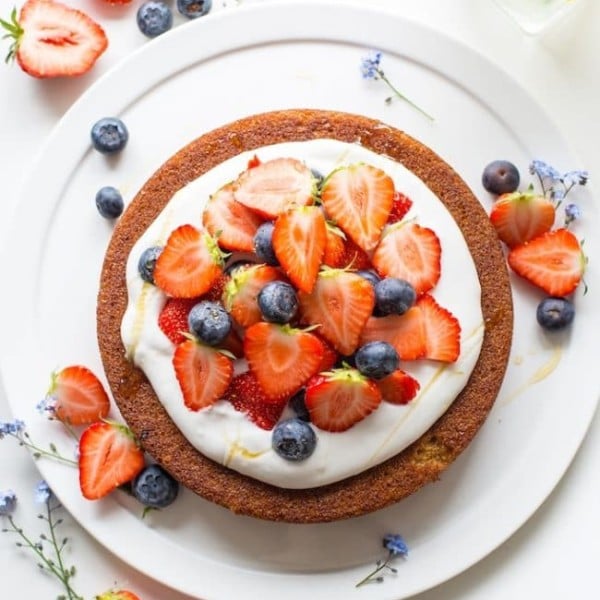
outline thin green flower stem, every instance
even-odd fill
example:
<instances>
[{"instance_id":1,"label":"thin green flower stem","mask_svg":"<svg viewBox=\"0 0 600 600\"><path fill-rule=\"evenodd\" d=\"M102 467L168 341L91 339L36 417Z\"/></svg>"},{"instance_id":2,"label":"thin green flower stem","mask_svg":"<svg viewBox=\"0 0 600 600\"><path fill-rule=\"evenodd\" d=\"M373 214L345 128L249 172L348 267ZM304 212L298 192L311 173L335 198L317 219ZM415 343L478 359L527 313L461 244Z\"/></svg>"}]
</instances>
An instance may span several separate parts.
<instances>
[{"instance_id":1,"label":"thin green flower stem","mask_svg":"<svg viewBox=\"0 0 600 600\"><path fill-rule=\"evenodd\" d=\"M26 546L32 550L42 562L47 570L52 573L63 582L61 573L56 568L52 562L45 556L42 550L40 550L38 546L32 542L22 529L17 526L10 514L8 520L12 528L13 532L17 533L24 542L25 542Z\"/></svg>"},{"instance_id":2,"label":"thin green flower stem","mask_svg":"<svg viewBox=\"0 0 600 600\"><path fill-rule=\"evenodd\" d=\"M380 79L385 82L392 91L393 91L394 95L403 100L430 120L434 122L434 118L397 89L385 75L382 71L378 69L377 73Z\"/></svg>"},{"instance_id":3,"label":"thin green flower stem","mask_svg":"<svg viewBox=\"0 0 600 600\"><path fill-rule=\"evenodd\" d=\"M362 586L362 585L376 581L375 576L389 566L390 561L393 556L393 552L390 551L386 559L374 570L361 580L354 586L357 588Z\"/></svg>"},{"instance_id":4,"label":"thin green flower stem","mask_svg":"<svg viewBox=\"0 0 600 600\"><path fill-rule=\"evenodd\" d=\"M10 434L18 440L20 444L32 450L36 454L50 458L54 459L68 465L76 467L79 465L75 460L69 459L57 453L50 452L41 448L40 448L31 442L18 435Z\"/></svg>"},{"instance_id":5,"label":"thin green flower stem","mask_svg":"<svg viewBox=\"0 0 600 600\"><path fill-rule=\"evenodd\" d=\"M64 548L64 544L59 546L56 536L55 523L53 520L52 515L53 510L50 505L52 503L50 498L46 503L47 515L47 519L51 536L51 541L55 551L55 555L57 560L59 569L62 576L60 578L63 583L68 594L69 600L85 600L75 592L70 584L70 570L66 569L64 563L62 556L62 549ZM58 505L54 508L57 508L61 505Z\"/></svg>"}]
</instances>

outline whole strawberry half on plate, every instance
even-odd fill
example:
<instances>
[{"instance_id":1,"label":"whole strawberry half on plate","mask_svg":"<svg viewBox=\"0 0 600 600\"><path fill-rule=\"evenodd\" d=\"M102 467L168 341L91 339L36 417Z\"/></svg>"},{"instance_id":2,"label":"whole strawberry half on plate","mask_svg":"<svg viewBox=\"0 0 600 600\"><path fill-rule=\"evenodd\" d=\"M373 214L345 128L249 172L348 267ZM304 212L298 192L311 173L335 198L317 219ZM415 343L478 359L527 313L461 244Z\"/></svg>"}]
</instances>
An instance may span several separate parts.
<instances>
[{"instance_id":1,"label":"whole strawberry half on plate","mask_svg":"<svg viewBox=\"0 0 600 600\"><path fill-rule=\"evenodd\" d=\"M126 426L113 422L101 421L91 425L82 433L79 443L79 477L81 490L84 497L88 499L98 499L106 495L119 486L133 479L145 467L144 456L132 433Z\"/></svg>"},{"instance_id":2,"label":"whole strawberry half on plate","mask_svg":"<svg viewBox=\"0 0 600 600\"><path fill-rule=\"evenodd\" d=\"M554 224L555 216L555 206L550 200L531 191L525 192L514 192L501 195L493 205L490 215L490 219L500 239L511 248L528 241L550 230Z\"/></svg>"},{"instance_id":3,"label":"whole strawberry half on plate","mask_svg":"<svg viewBox=\"0 0 600 600\"><path fill-rule=\"evenodd\" d=\"M582 280L586 265L586 258L577 237L567 229L563 228L547 232L511 249L508 255L508 262L513 271L551 296L565 296L571 294L577 287Z\"/></svg>"},{"instance_id":4,"label":"whole strawberry half on plate","mask_svg":"<svg viewBox=\"0 0 600 600\"><path fill-rule=\"evenodd\" d=\"M64 76L78 76L88 71L108 46L108 40L102 27L83 12L52 0L29 0L22 6L18 18L14 10L9 21L0 20L0 24L6 32L6 37L14 39L6 60L14 58L21 68L28 74L38 78L48 78Z\"/></svg>"}]
</instances>

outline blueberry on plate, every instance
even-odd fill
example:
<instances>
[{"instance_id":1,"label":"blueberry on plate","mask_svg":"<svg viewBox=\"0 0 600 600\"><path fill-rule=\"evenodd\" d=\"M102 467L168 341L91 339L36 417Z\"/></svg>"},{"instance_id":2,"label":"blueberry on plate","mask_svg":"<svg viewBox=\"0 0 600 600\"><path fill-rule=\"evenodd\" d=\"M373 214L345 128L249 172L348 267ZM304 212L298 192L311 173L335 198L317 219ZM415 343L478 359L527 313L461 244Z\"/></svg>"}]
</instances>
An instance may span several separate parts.
<instances>
[{"instance_id":1,"label":"blueberry on plate","mask_svg":"<svg viewBox=\"0 0 600 600\"><path fill-rule=\"evenodd\" d=\"M376 283L374 288L375 294L375 306L377 310L378 316L394 314L400 315L404 313L413 306L416 300L416 293L414 287L406 280L390 277L382 280Z\"/></svg>"},{"instance_id":2,"label":"blueberry on plate","mask_svg":"<svg viewBox=\"0 0 600 600\"><path fill-rule=\"evenodd\" d=\"M176 499L179 489L179 485L175 479L165 470L159 464L153 464L144 468L136 477L132 483L131 489L134 496L138 501L148 507L155 508L163 508L169 505Z\"/></svg>"},{"instance_id":3,"label":"blueberry on plate","mask_svg":"<svg viewBox=\"0 0 600 600\"><path fill-rule=\"evenodd\" d=\"M380 341L374 341L361 346L357 351L355 356L356 368L364 375L372 379L382 379L398 369L400 361L398 353L393 346L386 342Z\"/></svg>"},{"instance_id":4,"label":"blueberry on plate","mask_svg":"<svg viewBox=\"0 0 600 600\"><path fill-rule=\"evenodd\" d=\"M111 186L106 186L97 191L95 198L95 201L97 209L101 216L108 219L116 219L122 214L124 207L124 202L121 193L115 188Z\"/></svg>"},{"instance_id":5,"label":"blueberry on plate","mask_svg":"<svg viewBox=\"0 0 600 600\"><path fill-rule=\"evenodd\" d=\"M141 5L138 10L136 18L138 27L142 34L150 38L153 38L164 33L172 27L173 21L173 17L171 9L166 3L154 0L149 0Z\"/></svg>"},{"instance_id":6,"label":"blueberry on plate","mask_svg":"<svg viewBox=\"0 0 600 600\"><path fill-rule=\"evenodd\" d=\"M272 243L272 239L274 227L274 222L265 222L258 227L254 237L254 250L259 259L268 265L274 266L278 266L279 262L276 256Z\"/></svg>"},{"instance_id":7,"label":"blueberry on plate","mask_svg":"<svg viewBox=\"0 0 600 600\"><path fill-rule=\"evenodd\" d=\"M280 281L273 281L265 285L260 291L257 297L257 301L264 320L272 323L283 324L290 322L296 316L299 306L298 298L294 289L290 284Z\"/></svg>"},{"instance_id":8,"label":"blueberry on plate","mask_svg":"<svg viewBox=\"0 0 600 600\"><path fill-rule=\"evenodd\" d=\"M520 182L520 175L516 166L510 162L505 160L497 160L488 164L485 168L482 175L482 186L489 192L498 195L516 191Z\"/></svg>"},{"instance_id":9,"label":"blueberry on plate","mask_svg":"<svg viewBox=\"0 0 600 600\"><path fill-rule=\"evenodd\" d=\"M562 329L571 324L574 319L575 313L574 304L566 298L560 297L547 297L540 302L537 308L536 315L537 320L541 327L548 330L557 330Z\"/></svg>"},{"instance_id":10,"label":"blueberry on plate","mask_svg":"<svg viewBox=\"0 0 600 600\"><path fill-rule=\"evenodd\" d=\"M121 151L127 143L129 136L128 130L122 120L115 117L106 117L99 120L92 126L91 133L91 138L93 146L96 150L104 154L112 154Z\"/></svg>"},{"instance_id":11,"label":"blueberry on plate","mask_svg":"<svg viewBox=\"0 0 600 600\"><path fill-rule=\"evenodd\" d=\"M226 338L230 331L232 326L231 317L220 303L209 301L202 301L194 306L191 310L188 316L188 325L191 332L201 341L210 346L217 346Z\"/></svg>"},{"instance_id":12,"label":"blueberry on plate","mask_svg":"<svg viewBox=\"0 0 600 600\"><path fill-rule=\"evenodd\" d=\"M143 280L154 285L154 279L153 275L157 260L162 252L163 248L162 246L153 246L145 249L142 253L138 261L138 272Z\"/></svg>"},{"instance_id":13,"label":"blueberry on plate","mask_svg":"<svg viewBox=\"0 0 600 600\"><path fill-rule=\"evenodd\" d=\"M182 15L190 19L201 17L208 13L212 7L212 0L177 0L177 9Z\"/></svg>"},{"instance_id":14,"label":"blueberry on plate","mask_svg":"<svg viewBox=\"0 0 600 600\"><path fill-rule=\"evenodd\" d=\"M272 439L272 445L273 449L278 455L286 460L297 462L309 458L315 450L317 439L314 431L310 424L299 418L291 418L279 422L273 430Z\"/></svg>"}]
</instances>

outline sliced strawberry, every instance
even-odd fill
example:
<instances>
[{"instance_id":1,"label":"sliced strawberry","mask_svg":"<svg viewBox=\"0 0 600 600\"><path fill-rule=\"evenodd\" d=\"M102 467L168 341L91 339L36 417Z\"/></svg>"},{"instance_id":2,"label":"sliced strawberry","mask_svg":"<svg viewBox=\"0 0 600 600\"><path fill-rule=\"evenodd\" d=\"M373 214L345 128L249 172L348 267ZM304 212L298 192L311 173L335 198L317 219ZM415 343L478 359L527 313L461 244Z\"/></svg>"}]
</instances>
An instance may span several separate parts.
<instances>
[{"instance_id":1,"label":"sliced strawberry","mask_svg":"<svg viewBox=\"0 0 600 600\"><path fill-rule=\"evenodd\" d=\"M419 382L409 374L402 370L398 369L386 377L376 382L384 400L392 404L405 405L415 398L420 388Z\"/></svg>"},{"instance_id":2,"label":"sliced strawberry","mask_svg":"<svg viewBox=\"0 0 600 600\"><path fill-rule=\"evenodd\" d=\"M283 275L277 268L263 264L242 266L233 271L231 278L225 287L223 295L223 303L233 319L242 327L248 327L261 320L261 312L257 302L258 294L267 283L283 279Z\"/></svg>"},{"instance_id":3,"label":"sliced strawberry","mask_svg":"<svg viewBox=\"0 0 600 600\"><path fill-rule=\"evenodd\" d=\"M158 324L160 329L169 339L173 344L178 345L186 340L185 333L189 332L188 320L188 316L193 306L200 301L198 298L168 298L158 317Z\"/></svg>"},{"instance_id":4,"label":"sliced strawberry","mask_svg":"<svg viewBox=\"0 0 600 600\"><path fill-rule=\"evenodd\" d=\"M404 194L398 191L397 190L394 194L392 206L387 222L389 224L401 221L406 215L412 206L412 200Z\"/></svg>"},{"instance_id":5,"label":"sliced strawberry","mask_svg":"<svg viewBox=\"0 0 600 600\"><path fill-rule=\"evenodd\" d=\"M247 371L233 378L233 379L223 398L225 400L231 402L235 409L246 414L251 421L261 428L267 430L271 430L279 420L287 402L287 397L275 402L267 398L255 375L251 371Z\"/></svg>"},{"instance_id":6,"label":"sliced strawberry","mask_svg":"<svg viewBox=\"0 0 600 600\"><path fill-rule=\"evenodd\" d=\"M461 329L458 321L451 312L438 304L432 296L425 294L418 300L417 305L422 314L426 344L425 358L445 362L455 362L460 354L460 341Z\"/></svg>"},{"instance_id":7,"label":"sliced strawberry","mask_svg":"<svg viewBox=\"0 0 600 600\"><path fill-rule=\"evenodd\" d=\"M427 359L445 362L456 362L460 353L460 325L457 319L446 309L439 305L431 295L425 294L419 298L414 306L402 315L391 315L379 318L371 317L367 322L361 336L361 344L373 341L384 341L390 343L397 351L401 360L408 360Z\"/></svg>"},{"instance_id":8,"label":"sliced strawberry","mask_svg":"<svg viewBox=\"0 0 600 600\"><path fill-rule=\"evenodd\" d=\"M375 299L372 285L365 279L354 273L337 269L322 270L310 295L299 291L300 310L302 321L310 325L320 325L318 332L340 353L346 355L352 354L357 348L362 330L373 310Z\"/></svg>"},{"instance_id":9,"label":"sliced strawberry","mask_svg":"<svg viewBox=\"0 0 600 600\"><path fill-rule=\"evenodd\" d=\"M203 223L208 232L218 240L219 246L228 250L244 252L252 252L254 248L254 236L263 219L247 207L236 201L234 197L232 184L227 184L210 197L202 216Z\"/></svg>"},{"instance_id":10,"label":"sliced strawberry","mask_svg":"<svg viewBox=\"0 0 600 600\"><path fill-rule=\"evenodd\" d=\"M519 275L552 296L565 296L571 294L577 287L582 279L586 264L586 260L579 242L574 234L566 229L562 228L547 232L521 245L515 247L508 253L508 262L511 268Z\"/></svg>"},{"instance_id":11,"label":"sliced strawberry","mask_svg":"<svg viewBox=\"0 0 600 600\"><path fill-rule=\"evenodd\" d=\"M390 315L383 317L370 317L366 323L361 335L360 345L370 342L379 341L384 341L392 345L396 350L401 360L415 360L424 358L426 354L426 342L421 310L415 305L402 315Z\"/></svg>"},{"instance_id":12,"label":"sliced strawberry","mask_svg":"<svg viewBox=\"0 0 600 600\"><path fill-rule=\"evenodd\" d=\"M221 397L231 382L233 375L233 361L217 349L201 344L194 340L188 339L176 347L173 359L175 373L183 395L184 403L190 410L197 411L212 405Z\"/></svg>"},{"instance_id":13,"label":"sliced strawberry","mask_svg":"<svg viewBox=\"0 0 600 600\"><path fill-rule=\"evenodd\" d=\"M373 264L382 277L394 277L408 281L412 284L418 295L426 292L432 289L438 281L441 273L441 247L439 239L433 230L419 225L413 222L399 223L388 228L384 234L372 257Z\"/></svg>"},{"instance_id":14,"label":"sliced strawberry","mask_svg":"<svg viewBox=\"0 0 600 600\"><path fill-rule=\"evenodd\" d=\"M22 6L18 19L13 11L10 22L0 20L0 24L7 32L6 37L11 37L14 41L9 51L7 60L14 57L21 68L28 74L38 78L47 78L65 76L78 76L88 71L108 46L108 40L102 27L83 12L52 0L29 0Z\"/></svg>"},{"instance_id":15,"label":"sliced strawberry","mask_svg":"<svg viewBox=\"0 0 600 600\"><path fill-rule=\"evenodd\" d=\"M310 415L311 422L320 429L332 432L342 432L347 430L378 408L382 399L381 393L375 382L361 375L358 370L350 368L343 368L315 376L308 383L306 387L305 403Z\"/></svg>"},{"instance_id":16,"label":"sliced strawberry","mask_svg":"<svg viewBox=\"0 0 600 600\"><path fill-rule=\"evenodd\" d=\"M96 422L88 427L81 435L79 443L79 478L81 491L84 497L91 500L103 497L119 486L133 479L145 466L143 453L130 430L124 425L111 422Z\"/></svg>"},{"instance_id":17,"label":"sliced strawberry","mask_svg":"<svg viewBox=\"0 0 600 600\"><path fill-rule=\"evenodd\" d=\"M171 296L185 298L197 297L209 291L222 272L223 261L222 254L213 238L206 233L186 224L177 228L171 233L163 250L157 260L154 272L154 280L157 286Z\"/></svg>"},{"instance_id":18,"label":"sliced strawberry","mask_svg":"<svg viewBox=\"0 0 600 600\"><path fill-rule=\"evenodd\" d=\"M340 357L339 353L323 338L316 333L314 334L318 337L322 344L324 349L323 356L321 363L319 367L318 372L330 371L335 366L338 361Z\"/></svg>"},{"instance_id":19,"label":"sliced strawberry","mask_svg":"<svg viewBox=\"0 0 600 600\"><path fill-rule=\"evenodd\" d=\"M326 223L322 210L314 205L305 207L298 207L281 214L277 219L274 227L272 241L275 254L282 268L292 283L299 289L309 293L312 289L315 283L321 263L326 244Z\"/></svg>"},{"instance_id":20,"label":"sliced strawberry","mask_svg":"<svg viewBox=\"0 0 600 600\"><path fill-rule=\"evenodd\" d=\"M317 336L309 332L292 328L287 325L282 326L264 322L259 322L247 329L244 338L244 352L250 368L270 401L278 401L283 398L288 398L300 389L319 369L323 359L324 348Z\"/></svg>"},{"instance_id":21,"label":"sliced strawberry","mask_svg":"<svg viewBox=\"0 0 600 600\"><path fill-rule=\"evenodd\" d=\"M347 238L344 242L344 252L343 257L341 260L341 268L347 268L357 270L369 269L372 268L372 263L369 255L352 240Z\"/></svg>"},{"instance_id":22,"label":"sliced strawberry","mask_svg":"<svg viewBox=\"0 0 600 600\"><path fill-rule=\"evenodd\" d=\"M346 266L344 263L345 255L345 234L337 227L327 223L325 247L323 255L322 264L334 268L340 268Z\"/></svg>"},{"instance_id":23,"label":"sliced strawberry","mask_svg":"<svg viewBox=\"0 0 600 600\"><path fill-rule=\"evenodd\" d=\"M531 191L523 193L518 192L507 193L500 196L493 206L490 215L490 219L500 239L510 247L516 246L532 239L550 230L554 224L555 216L555 206L550 200Z\"/></svg>"},{"instance_id":24,"label":"sliced strawberry","mask_svg":"<svg viewBox=\"0 0 600 600\"><path fill-rule=\"evenodd\" d=\"M315 182L311 170L301 162L292 158L280 158L260 163L245 171L234 183L234 196L236 200L267 219L273 219L291 208L311 204L315 190Z\"/></svg>"},{"instance_id":25,"label":"sliced strawberry","mask_svg":"<svg viewBox=\"0 0 600 600\"><path fill-rule=\"evenodd\" d=\"M91 370L83 366L76 365L66 367L59 371L52 374L51 383L47 395L53 399L53 414L60 421L73 426L90 424L106 417L110 409L110 400L101 382Z\"/></svg>"},{"instance_id":26,"label":"sliced strawberry","mask_svg":"<svg viewBox=\"0 0 600 600\"><path fill-rule=\"evenodd\" d=\"M382 170L364 163L360 163L337 169L326 178L321 193L321 201L327 213L359 247L368 252L375 248L380 238L382 230L388 219L394 196L394 184L391 178Z\"/></svg>"}]
</instances>

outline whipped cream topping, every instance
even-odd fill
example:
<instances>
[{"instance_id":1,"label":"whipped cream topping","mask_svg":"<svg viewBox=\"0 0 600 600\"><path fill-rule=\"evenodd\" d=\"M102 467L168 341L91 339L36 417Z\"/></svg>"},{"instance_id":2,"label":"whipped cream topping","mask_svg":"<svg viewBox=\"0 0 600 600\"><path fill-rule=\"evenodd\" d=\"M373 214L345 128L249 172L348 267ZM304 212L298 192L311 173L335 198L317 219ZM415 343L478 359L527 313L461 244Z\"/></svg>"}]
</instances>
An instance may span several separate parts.
<instances>
[{"instance_id":1,"label":"whipped cream topping","mask_svg":"<svg viewBox=\"0 0 600 600\"><path fill-rule=\"evenodd\" d=\"M448 408L467 382L478 358L484 334L484 324L480 302L481 291L474 263L461 231L444 205L418 177L395 161L361 146L328 139L278 144L243 153L224 162L178 191L134 246L127 262L128 306L122 322L121 333L128 357L144 371L165 409L186 438L202 453L217 462L251 477L280 487L297 489L314 487L338 481L373 467L400 452L424 433ZM406 218L414 218L420 225L432 228L438 236L442 245L441 279L431 293L440 304L457 316L461 326L461 354L455 363L447 364L430 361L402 361L401 368L417 378L421 386L417 397L406 405L394 405L383 401L377 410L344 433L331 433L315 428L318 442L314 453L302 462L288 462L271 449L271 432L259 428L227 401L219 400L211 407L195 412L185 406L172 363L174 346L158 327L158 317L167 297L155 286L144 282L138 274L137 263L142 251L150 246L164 244L170 232L179 225L189 223L200 228L203 207L211 194L245 170L249 159L255 154L263 161L283 157L294 157L325 174L342 165L363 162L383 169L394 181L396 189L410 197L414 204ZM245 360L236 363L236 372L246 369ZM281 419L295 415L290 409L286 409Z\"/></svg>"}]
</instances>

